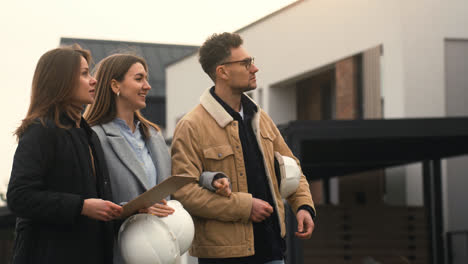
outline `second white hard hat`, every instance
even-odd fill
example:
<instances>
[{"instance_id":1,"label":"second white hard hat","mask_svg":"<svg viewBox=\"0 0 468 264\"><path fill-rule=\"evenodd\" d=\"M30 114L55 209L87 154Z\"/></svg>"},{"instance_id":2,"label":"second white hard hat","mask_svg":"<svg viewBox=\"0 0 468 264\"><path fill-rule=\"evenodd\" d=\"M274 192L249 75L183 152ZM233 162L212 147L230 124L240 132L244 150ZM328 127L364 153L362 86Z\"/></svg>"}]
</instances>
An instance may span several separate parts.
<instances>
[{"instance_id":1,"label":"second white hard hat","mask_svg":"<svg viewBox=\"0 0 468 264\"><path fill-rule=\"evenodd\" d=\"M301 171L296 161L292 158L287 156L283 156L277 152L275 152L275 162L277 165L275 170L277 175L279 175L278 179L279 181L280 193L283 198L288 198L291 194L295 193L299 185L300 180L301 176Z\"/></svg>"},{"instance_id":2,"label":"second white hard hat","mask_svg":"<svg viewBox=\"0 0 468 264\"><path fill-rule=\"evenodd\" d=\"M166 204L175 209L174 213L166 217L160 218L169 228L175 235L177 239L180 250L180 256L187 252L190 247L194 237L195 230L193 221L189 213L185 210L180 202L176 200L170 200Z\"/></svg>"},{"instance_id":3,"label":"second white hard hat","mask_svg":"<svg viewBox=\"0 0 468 264\"><path fill-rule=\"evenodd\" d=\"M179 246L176 237L166 224L159 217L148 214L137 214L132 216L131 216L121 225L118 238L119 245L122 256L126 263L131 264L174 264L180 253Z\"/></svg>"}]
</instances>

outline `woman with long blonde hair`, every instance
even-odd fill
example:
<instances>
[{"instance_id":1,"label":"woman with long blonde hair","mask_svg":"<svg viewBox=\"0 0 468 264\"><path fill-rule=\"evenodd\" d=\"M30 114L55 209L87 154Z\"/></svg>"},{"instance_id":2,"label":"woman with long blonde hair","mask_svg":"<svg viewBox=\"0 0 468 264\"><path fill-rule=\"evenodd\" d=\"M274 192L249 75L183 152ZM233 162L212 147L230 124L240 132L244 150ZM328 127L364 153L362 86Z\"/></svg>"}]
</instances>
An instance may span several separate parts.
<instances>
[{"instance_id":1,"label":"woman with long blonde hair","mask_svg":"<svg viewBox=\"0 0 468 264\"><path fill-rule=\"evenodd\" d=\"M167 146L158 126L143 117L140 110L146 106L146 98L151 88L148 82L148 68L144 58L127 54L114 54L104 59L98 64L95 76L97 80L96 89L96 102L87 108L84 115L98 136L103 147L106 163L109 168L115 203L121 204L131 200L170 176L171 170L171 161ZM140 213L147 213L162 217L173 213L174 209L168 206L165 199L148 208L140 210ZM122 262L119 252L115 250L114 263Z\"/></svg>"}]
</instances>

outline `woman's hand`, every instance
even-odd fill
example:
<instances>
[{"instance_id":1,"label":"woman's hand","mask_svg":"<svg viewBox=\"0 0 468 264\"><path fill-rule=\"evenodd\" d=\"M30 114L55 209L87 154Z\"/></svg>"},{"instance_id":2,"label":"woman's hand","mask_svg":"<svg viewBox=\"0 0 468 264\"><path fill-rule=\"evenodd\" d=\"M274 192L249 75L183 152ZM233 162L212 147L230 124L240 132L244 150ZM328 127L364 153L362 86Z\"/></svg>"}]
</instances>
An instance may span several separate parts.
<instances>
[{"instance_id":1,"label":"woman's hand","mask_svg":"<svg viewBox=\"0 0 468 264\"><path fill-rule=\"evenodd\" d=\"M146 213L154 215L160 217L165 217L169 215L174 213L175 210L171 207L167 205L167 201L164 199L160 201L160 202L153 205L152 206L145 209L141 209L140 208L139 213Z\"/></svg>"},{"instance_id":2,"label":"woman's hand","mask_svg":"<svg viewBox=\"0 0 468 264\"><path fill-rule=\"evenodd\" d=\"M220 178L214 181L213 181L212 185L217 189L216 192L219 195L228 197L231 195L231 191L229 179L225 177L221 178Z\"/></svg>"},{"instance_id":3,"label":"woman's hand","mask_svg":"<svg viewBox=\"0 0 468 264\"><path fill-rule=\"evenodd\" d=\"M109 201L104 200L95 198L91 198L89 199L85 199L84 202L81 214L89 217L90 218L102 221L109 221L119 217L123 211L122 207Z\"/></svg>"}]
</instances>

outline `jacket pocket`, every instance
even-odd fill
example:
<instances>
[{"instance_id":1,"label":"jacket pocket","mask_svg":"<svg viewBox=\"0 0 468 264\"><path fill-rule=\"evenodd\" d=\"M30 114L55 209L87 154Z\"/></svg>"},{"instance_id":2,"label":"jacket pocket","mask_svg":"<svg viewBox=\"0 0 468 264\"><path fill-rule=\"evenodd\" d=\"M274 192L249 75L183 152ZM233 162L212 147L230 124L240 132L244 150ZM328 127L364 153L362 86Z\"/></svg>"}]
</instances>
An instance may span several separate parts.
<instances>
[{"instance_id":1,"label":"jacket pocket","mask_svg":"<svg viewBox=\"0 0 468 264\"><path fill-rule=\"evenodd\" d=\"M275 140L276 136L272 131L261 130L260 133L263 139L266 139L271 141L272 143Z\"/></svg>"},{"instance_id":2,"label":"jacket pocket","mask_svg":"<svg viewBox=\"0 0 468 264\"><path fill-rule=\"evenodd\" d=\"M229 156L234 154L234 153L231 146L229 145L223 145L221 146L211 147L203 150L204 156L206 159L217 160L222 160Z\"/></svg>"},{"instance_id":3,"label":"jacket pocket","mask_svg":"<svg viewBox=\"0 0 468 264\"><path fill-rule=\"evenodd\" d=\"M240 246L246 243L247 239L246 232L246 225L239 222L226 222L208 219L203 221L202 226L203 235L199 236L199 246L210 247L233 247Z\"/></svg>"},{"instance_id":4,"label":"jacket pocket","mask_svg":"<svg viewBox=\"0 0 468 264\"><path fill-rule=\"evenodd\" d=\"M263 130L260 132L261 136L261 142L263 146L263 150L266 160L269 161L273 162L274 148L274 140L276 139L276 135L272 132L267 130Z\"/></svg>"},{"instance_id":5,"label":"jacket pocket","mask_svg":"<svg viewBox=\"0 0 468 264\"><path fill-rule=\"evenodd\" d=\"M204 160L204 164L203 171L222 172L227 175L230 179L233 186L235 179L233 179L233 175L235 175L234 152L230 145L222 145L220 146L210 147L203 150Z\"/></svg>"}]
</instances>

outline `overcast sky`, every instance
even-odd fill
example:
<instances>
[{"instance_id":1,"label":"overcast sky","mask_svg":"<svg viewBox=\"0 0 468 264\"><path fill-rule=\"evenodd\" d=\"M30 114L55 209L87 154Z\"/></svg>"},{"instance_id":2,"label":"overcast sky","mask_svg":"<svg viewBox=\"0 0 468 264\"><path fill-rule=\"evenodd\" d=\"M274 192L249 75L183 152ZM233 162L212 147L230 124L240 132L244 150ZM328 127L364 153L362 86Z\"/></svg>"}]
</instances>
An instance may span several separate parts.
<instances>
[{"instance_id":1,"label":"overcast sky","mask_svg":"<svg viewBox=\"0 0 468 264\"><path fill-rule=\"evenodd\" d=\"M78 1L58 0L0 0L0 30L2 59L0 63L1 97L0 110L2 125L0 131L0 194L5 192L11 170L11 165L16 145L15 139L12 133L26 113L29 102L31 80L37 60L44 52L58 46L61 37L132 41L158 43L200 45L206 37L215 32L235 31L295 1L291 0L238 0L234 1L218 0L147 0L143 1L133 0L82 0Z\"/></svg>"}]
</instances>

